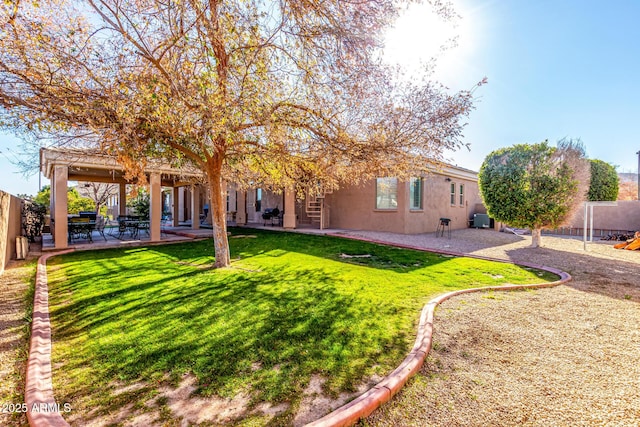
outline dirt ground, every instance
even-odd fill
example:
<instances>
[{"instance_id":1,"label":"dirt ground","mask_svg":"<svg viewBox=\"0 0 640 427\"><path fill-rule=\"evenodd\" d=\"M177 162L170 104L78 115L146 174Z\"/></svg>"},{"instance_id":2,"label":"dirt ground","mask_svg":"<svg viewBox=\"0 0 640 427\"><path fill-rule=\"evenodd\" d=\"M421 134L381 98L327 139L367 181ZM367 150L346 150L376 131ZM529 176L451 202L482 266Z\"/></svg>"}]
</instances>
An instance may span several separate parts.
<instances>
[{"instance_id":1,"label":"dirt ground","mask_svg":"<svg viewBox=\"0 0 640 427\"><path fill-rule=\"evenodd\" d=\"M488 237L499 240L488 246L479 241L476 229L456 235L459 240L431 244L448 245L450 250L463 250L484 255L551 266L569 272L574 278L567 285L534 291L481 293L458 296L442 304L436 312L433 348L422 371L393 399L360 424L370 426L550 426L554 425L589 426L640 426L640 251L613 250L613 242L594 243L585 251L581 240L543 236L544 248L529 249L530 238L495 233Z\"/></svg>"},{"instance_id":2,"label":"dirt ground","mask_svg":"<svg viewBox=\"0 0 640 427\"><path fill-rule=\"evenodd\" d=\"M27 297L29 286L29 280L35 273L35 260L40 254L39 246L33 245L28 260L20 261L11 261L0 276L0 426L19 426L28 425L26 415L10 405L21 405L24 401L24 375L26 366L28 335L30 319L26 317Z\"/></svg>"}]
</instances>

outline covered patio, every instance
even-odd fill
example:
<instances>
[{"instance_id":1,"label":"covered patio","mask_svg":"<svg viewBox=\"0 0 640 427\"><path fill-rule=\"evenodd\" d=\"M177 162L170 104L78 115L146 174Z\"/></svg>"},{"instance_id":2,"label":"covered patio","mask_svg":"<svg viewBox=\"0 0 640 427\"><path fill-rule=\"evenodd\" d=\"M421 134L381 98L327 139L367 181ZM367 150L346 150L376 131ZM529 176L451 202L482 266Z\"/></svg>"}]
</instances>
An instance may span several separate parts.
<instances>
[{"instance_id":1,"label":"covered patio","mask_svg":"<svg viewBox=\"0 0 640 427\"><path fill-rule=\"evenodd\" d=\"M69 238L67 189L69 181L112 183L119 185L119 215L126 215L126 185L136 183L125 179L125 170L114 157L93 151L73 149L40 149L40 168L43 175L51 181L51 241L43 247L52 246L55 250L68 248L71 242ZM141 234L137 240L144 240L148 242L157 242L174 239L176 235L167 232L169 227L178 228L181 220L190 222L192 229L197 230L200 224L200 183L202 179L202 173L192 168L174 168L166 164L150 161L144 171L149 185L150 203L149 226L147 231ZM172 192L171 222L163 224L162 187L170 187ZM184 218L184 212L179 212L180 204L175 202L184 198L185 188L190 192L190 200L189 218ZM97 244L105 239L99 235L92 244ZM79 244L91 242L73 242ZM104 235L108 235L108 227Z\"/></svg>"}]
</instances>

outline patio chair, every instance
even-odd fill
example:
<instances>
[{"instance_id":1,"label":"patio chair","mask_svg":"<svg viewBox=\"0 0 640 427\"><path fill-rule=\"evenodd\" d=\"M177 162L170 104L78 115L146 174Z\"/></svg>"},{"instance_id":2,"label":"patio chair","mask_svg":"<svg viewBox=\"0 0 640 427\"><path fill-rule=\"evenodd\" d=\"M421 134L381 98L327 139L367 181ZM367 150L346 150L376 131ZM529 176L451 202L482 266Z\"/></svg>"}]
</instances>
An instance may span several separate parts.
<instances>
[{"instance_id":1,"label":"patio chair","mask_svg":"<svg viewBox=\"0 0 640 427\"><path fill-rule=\"evenodd\" d=\"M104 217L102 216L98 216L96 220L96 224L94 230L98 231L99 234L103 237L106 242L108 240L107 239L104 233L104 230L106 226L106 221Z\"/></svg>"},{"instance_id":2,"label":"patio chair","mask_svg":"<svg viewBox=\"0 0 640 427\"><path fill-rule=\"evenodd\" d=\"M170 215L163 215L161 219L161 236L166 236L167 234L167 228L171 227L172 225L172 220Z\"/></svg>"},{"instance_id":3,"label":"patio chair","mask_svg":"<svg viewBox=\"0 0 640 427\"><path fill-rule=\"evenodd\" d=\"M118 235L116 236L115 237L121 240L127 230L126 217L124 216L119 216L117 222L118 220L118 224L117 231Z\"/></svg>"},{"instance_id":4,"label":"patio chair","mask_svg":"<svg viewBox=\"0 0 640 427\"><path fill-rule=\"evenodd\" d=\"M146 220L142 220L137 223L137 230L136 237L140 237L139 236L140 231L144 231L147 235L148 236L150 236L150 221Z\"/></svg>"},{"instance_id":5,"label":"patio chair","mask_svg":"<svg viewBox=\"0 0 640 427\"><path fill-rule=\"evenodd\" d=\"M87 217L73 217L69 219L68 226L69 241L72 242L76 239L84 238L90 242L92 242L92 236L91 236L94 224L90 224L90 219Z\"/></svg>"}]
</instances>

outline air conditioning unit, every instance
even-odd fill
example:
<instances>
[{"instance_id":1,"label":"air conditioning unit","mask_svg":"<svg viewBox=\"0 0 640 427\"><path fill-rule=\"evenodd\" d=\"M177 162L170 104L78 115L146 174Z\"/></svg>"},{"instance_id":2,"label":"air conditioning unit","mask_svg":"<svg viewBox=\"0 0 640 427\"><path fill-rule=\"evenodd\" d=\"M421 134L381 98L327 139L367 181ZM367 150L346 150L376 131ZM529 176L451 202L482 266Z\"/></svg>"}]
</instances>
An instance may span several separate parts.
<instances>
[{"instance_id":1,"label":"air conditioning unit","mask_svg":"<svg viewBox=\"0 0 640 427\"><path fill-rule=\"evenodd\" d=\"M29 251L29 243L27 237L21 236L20 236L16 238L16 259L21 260L26 259L27 256Z\"/></svg>"},{"instance_id":2,"label":"air conditioning unit","mask_svg":"<svg viewBox=\"0 0 640 427\"><path fill-rule=\"evenodd\" d=\"M474 214L473 219L473 227L476 228L490 228L490 220L489 215L485 214Z\"/></svg>"}]
</instances>

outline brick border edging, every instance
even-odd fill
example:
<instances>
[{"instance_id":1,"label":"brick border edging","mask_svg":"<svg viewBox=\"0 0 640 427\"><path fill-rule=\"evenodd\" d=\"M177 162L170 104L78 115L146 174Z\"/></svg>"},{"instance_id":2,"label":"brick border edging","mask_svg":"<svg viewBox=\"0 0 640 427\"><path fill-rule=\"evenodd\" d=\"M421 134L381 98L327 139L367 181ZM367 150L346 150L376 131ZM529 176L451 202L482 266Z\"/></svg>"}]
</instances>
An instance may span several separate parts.
<instances>
[{"instance_id":1,"label":"brick border edging","mask_svg":"<svg viewBox=\"0 0 640 427\"><path fill-rule=\"evenodd\" d=\"M460 256L514 264L547 271L560 276L559 280L552 282L530 285L506 285L467 289L450 292L439 296L428 302L422 309L416 339L413 348L398 367L372 388L355 399L317 420L307 424L306 427L344 427L353 425L359 420L369 415L380 406L390 400L404 385L408 380L420 370L431 348L435 308L444 301L461 294L493 290L506 291L525 289L553 287L569 282L572 278L568 273L554 268L526 263L515 263L510 261L482 256L419 247L392 243L371 239L347 236L332 233L327 235L379 244L455 256Z\"/></svg>"},{"instance_id":2,"label":"brick border edging","mask_svg":"<svg viewBox=\"0 0 640 427\"><path fill-rule=\"evenodd\" d=\"M27 406L27 417L30 426L68 427L69 425L58 411L64 409L57 405L53 394L51 356L51 330L48 299L48 284L46 266L47 259L53 256L69 253L75 251L71 249L59 252L44 254L38 260L36 276L29 355L26 373L25 390L25 402Z\"/></svg>"}]
</instances>

